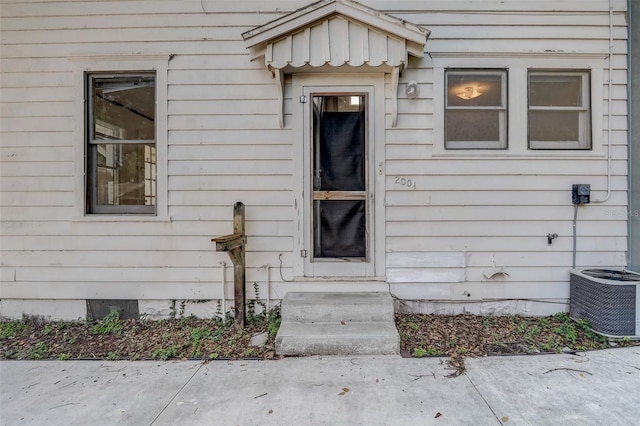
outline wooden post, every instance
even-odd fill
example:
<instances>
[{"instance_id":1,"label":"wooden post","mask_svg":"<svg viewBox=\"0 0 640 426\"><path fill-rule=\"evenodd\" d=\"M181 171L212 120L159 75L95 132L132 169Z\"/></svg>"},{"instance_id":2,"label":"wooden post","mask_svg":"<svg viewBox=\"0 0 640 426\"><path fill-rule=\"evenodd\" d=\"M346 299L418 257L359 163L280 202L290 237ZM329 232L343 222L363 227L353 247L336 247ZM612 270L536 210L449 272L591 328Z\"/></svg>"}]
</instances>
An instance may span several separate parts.
<instances>
[{"instance_id":1,"label":"wooden post","mask_svg":"<svg viewBox=\"0 0 640 426\"><path fill-rule=\"evenodd\" d=\"M215 238L211 240L216 243L216 251L227 251L234 266L234 322L237 328L245 328L245 280L245 246L246 242L245 227L245 211L243 203L238 202L234 204L233 217L233 234Z\"/></svg>"},{"instance_id":2,"label":"wooden post","mask_svg":"<svg viewBox=\"0 0 640 426\"><path fill-rule=\"evenodd\" d=\"M238 202L234 204L233 228L234 234L241 236L242 244L238 247L232 250L231 253L236 259L234 262L234 287L235 309L235 324L237 328L245 328L245 246L246 242L245 231L245 209L243 203Z\"/></svg>"}]
</instances>

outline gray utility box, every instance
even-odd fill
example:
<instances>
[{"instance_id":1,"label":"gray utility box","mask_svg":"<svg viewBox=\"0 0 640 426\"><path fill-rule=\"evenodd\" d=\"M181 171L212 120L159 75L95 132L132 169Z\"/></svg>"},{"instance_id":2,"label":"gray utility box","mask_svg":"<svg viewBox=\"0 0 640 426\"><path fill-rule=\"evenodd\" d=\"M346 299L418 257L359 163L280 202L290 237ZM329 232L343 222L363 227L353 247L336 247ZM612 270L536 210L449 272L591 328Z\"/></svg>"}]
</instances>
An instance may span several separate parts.
<instances>
[{"instance_id":1,"label":"gray utility box","mask_svg":"<svg viewBox=\"0 0 640 426\"><path fill-rule=\"evenodd\" d=\"M570 316L575 320L583 319L589 321L594 331L608 337L621 337L640 338L640 274L620 269L602 269L593 268L589 269L571 269L570 284Z\"/></svg>"}]
</instances>

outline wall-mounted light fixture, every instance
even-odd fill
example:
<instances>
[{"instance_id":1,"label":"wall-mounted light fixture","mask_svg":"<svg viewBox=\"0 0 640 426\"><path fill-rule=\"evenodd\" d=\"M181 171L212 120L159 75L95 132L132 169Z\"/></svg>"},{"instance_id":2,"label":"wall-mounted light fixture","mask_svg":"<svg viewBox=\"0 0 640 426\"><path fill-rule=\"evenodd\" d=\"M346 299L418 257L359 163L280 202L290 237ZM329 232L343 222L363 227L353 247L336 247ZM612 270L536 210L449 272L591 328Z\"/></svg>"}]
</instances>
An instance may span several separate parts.
<instances>
[{"instance_id":1,"label":"wall-mounted light fixture","mask_svg":"<svg viewBox=\"0 0 640 426\"><path fill-rule=\"evenodd\" d=\"M419 95L420 90L417 82L415 81L411 81L407 84L406 89L406 94L407 98L412 99L416 99Z\"/></svg>"},{"instance_id":2,"label":"wall-mounted light fixture","mask_svg":"<svg viewBox=\"0 0 640 426\"><path fill-rule=\"evenodd\" d=\"M478 97L482 95L482 93L478 91L475 87L469 86L464 88L464 91L461 92L456 94L459 98L467 100L473 99Z\"/></svg>"}]
</instances>

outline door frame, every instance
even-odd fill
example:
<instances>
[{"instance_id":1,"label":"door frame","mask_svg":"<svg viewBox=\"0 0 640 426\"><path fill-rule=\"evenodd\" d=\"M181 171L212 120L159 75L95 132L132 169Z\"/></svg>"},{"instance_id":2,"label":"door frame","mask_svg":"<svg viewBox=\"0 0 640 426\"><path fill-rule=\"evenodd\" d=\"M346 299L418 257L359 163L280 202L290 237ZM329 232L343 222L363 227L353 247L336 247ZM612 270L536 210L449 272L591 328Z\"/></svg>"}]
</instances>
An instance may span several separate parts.
<instances>
[{"instance_id":1,"label":"door frame","mask_svg":"<svg viewBox=\"0 0 640 426\"><path fill-rule=\"evenodd\" d=\"M294 206L297 212L294 240L294 275L299 279L314 279L325 278L333 280L352 280L359 277L369 279L385 279L385 257L384 164L385 144L384 73L368 73L360 74L346 73L344 74L293 74L292 79L292 110L294 137L293 153L294 157L294 187L295 197ZM368 170L368 229L369 259L365 261L324 260L312 262L311 231L311 199L313 192L310 169L311 147L309 106L311 102L310 93L322 94L365 93L369 100L368 111L368 135L367 146ZM307 96L307 103L302 103L300 99L302 95Z\"/></svg>"}]
</instances>

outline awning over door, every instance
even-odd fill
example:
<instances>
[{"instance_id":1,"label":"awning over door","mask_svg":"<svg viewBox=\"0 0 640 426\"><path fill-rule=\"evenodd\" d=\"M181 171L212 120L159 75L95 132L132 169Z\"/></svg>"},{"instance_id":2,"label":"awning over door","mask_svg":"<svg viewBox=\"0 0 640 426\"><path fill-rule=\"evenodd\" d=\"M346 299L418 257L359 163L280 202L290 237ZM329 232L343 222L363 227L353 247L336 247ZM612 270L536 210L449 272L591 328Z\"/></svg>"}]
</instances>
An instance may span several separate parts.
<instances>
[{"instance_id":1,"label":"awning over door","mask_svg":"<svg viewBox=\"0 0 640 426\"><path fill-rule=\"evenodd\" d=\"M397 97L397 89L398 79L408 62L408 56L423 57L425 44L430 32L423 28L349 0L322 0L242 34L250 53L251 60L264 60L265 65L273 74L277 82L281 106L283 102L283 75L295 72L362 72L364 67L370 71L383 71L391 74L394 87L394 97ZM280 113L280 125L283 126L282 107ZM394 102L394 122L397 109Z\"/></svg>"}]
</instances>

